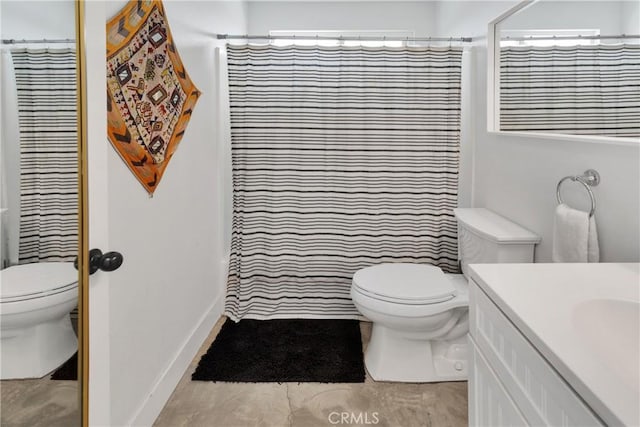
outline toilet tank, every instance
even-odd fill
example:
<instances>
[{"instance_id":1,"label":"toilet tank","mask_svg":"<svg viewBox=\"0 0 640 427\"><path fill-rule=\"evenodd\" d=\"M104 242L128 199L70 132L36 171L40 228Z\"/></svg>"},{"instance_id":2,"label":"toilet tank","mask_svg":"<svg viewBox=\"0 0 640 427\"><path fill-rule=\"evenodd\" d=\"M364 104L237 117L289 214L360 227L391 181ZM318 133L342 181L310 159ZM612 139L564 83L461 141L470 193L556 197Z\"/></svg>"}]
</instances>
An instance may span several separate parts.
<instances>
[{"instance_id":1,"label":"toilet tank","mask_svg":"<svg viewBox=\"0 0 640 427\"><path fill-rule=\"evenodd\" d=\"M540 242L540 237L523 227L485 208L456 208L454 212L458 225L458 256L460 260L463 274L467 277L467 265L477 263L531 263L534 259L534 245Z\"/></svg>"}]
</instances>

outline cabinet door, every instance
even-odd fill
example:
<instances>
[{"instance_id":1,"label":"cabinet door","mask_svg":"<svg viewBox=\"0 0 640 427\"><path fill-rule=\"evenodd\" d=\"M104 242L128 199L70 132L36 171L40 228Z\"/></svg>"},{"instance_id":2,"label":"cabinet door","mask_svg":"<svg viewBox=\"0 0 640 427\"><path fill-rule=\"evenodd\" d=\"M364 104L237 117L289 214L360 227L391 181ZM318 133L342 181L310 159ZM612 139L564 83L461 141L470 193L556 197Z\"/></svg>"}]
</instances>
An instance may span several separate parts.
<instances>
[{"instance_id":1,"label":"cabinet door","mask_svg":"<svg viewBox=\"0 0 640 427\"><path fill-rule=\"evenodd\" d=\"M469 380L469 426L497 427L508 426L528 426L527 422L515 404L508 395L500 382L470 336L471 358Z\"/></svg>"},{"instance_id":2,"label":"cabinet door","mask_svg":"<svg viewBox=\"0 0 640 427\"><path fill-rule=\"evenodd\" d=\"M478 348L508 394L518 405L519 409L531 425L551 426L561 425L582 426L602 426L603 424L592 411L547 361L495 304L472 280L470 290L470 334Z\"/></svg>"}]
</instances>

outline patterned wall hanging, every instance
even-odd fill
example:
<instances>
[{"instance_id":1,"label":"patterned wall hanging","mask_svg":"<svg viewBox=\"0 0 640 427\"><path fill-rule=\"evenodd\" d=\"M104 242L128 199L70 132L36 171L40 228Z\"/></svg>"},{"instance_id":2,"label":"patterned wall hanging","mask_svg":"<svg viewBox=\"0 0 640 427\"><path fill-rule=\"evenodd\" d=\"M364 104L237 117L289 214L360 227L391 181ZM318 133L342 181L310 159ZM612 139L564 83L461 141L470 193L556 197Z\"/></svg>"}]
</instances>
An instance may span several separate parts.
<instances>
[{"instance_id":1,"label":"patterned wall hanging","mask_svg":"<svg viewBox=\"0 0 640 427\"><path fill-rule=\"evenodd\" d=\"M200 93L187 74L172 39L166 15L161 1L140 1L132 0L113 18L107 23L107 60L108 136L112 145L147 191L152 195L183 135Z\"/></svg>"}]
</instances>

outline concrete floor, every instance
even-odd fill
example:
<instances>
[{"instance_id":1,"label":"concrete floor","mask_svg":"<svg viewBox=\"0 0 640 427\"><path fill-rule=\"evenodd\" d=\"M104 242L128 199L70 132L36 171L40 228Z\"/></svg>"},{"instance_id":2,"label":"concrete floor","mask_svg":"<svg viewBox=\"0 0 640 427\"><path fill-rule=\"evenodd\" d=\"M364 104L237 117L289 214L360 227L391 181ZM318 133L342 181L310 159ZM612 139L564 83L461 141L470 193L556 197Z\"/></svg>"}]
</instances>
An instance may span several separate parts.
<instances>
[{"instance_id":1,"label":"concrete floor","mask_svg":"<svg viewBox=\"0 0 640 427\"><path fill-rule=\"evenodd\" d=\"M41 379L15 380L6 380L0 381L0 426L5 427L70 427L81 426L80 418L78 386L77 381L50 381L50 374ZM77 335L77 316L71 316L72 325Z\"/></svg>"},{"instance_id":2,"label":"concrete floor","mask_svg":"<svg viewBox=\"0 0 640 427\"><path fill-rule=\"evenodd\" d=\"M80 425L80 416L77 385L77 381L51 381L48 376L42 379L16 380L8 380L0 381L0 425L4 427L72 427Z\"/></svg>"},{"instance_id":3,"label":"concrete floor","mask_svg":"<svg viewBox=\"0 0 640 427\"><path fill-rule=\"evenodd\" d=\"M364 384L283 383L222 383L191 381L191 376L201 357L208 349L226 319L222 318L216 325L186 372L154 425L158 427L225 427L276 426L307 427L341 425L371 425L397 427L427 426L442 427L467 425L467 382L419 384L374 382L368 375ZM45 379L0 381L0 425L15 427L71 427L80 425L76 381L50 381L47 375ZM369 339L370 323L361 323L364 349Z\"/></svg>"},{"instance_id":4,"label":"concrete floor","mask_svg":"<svg viewBox=\"0 0 640 427\"><path fill-rule=\"evenodd\" d=\"M371 425L397 427L427 426L442 427L467 425L467 382L459 382L420 384L374 382L368 375L364 384L283 383L232 383L191 381L191 376L201 357L208 349L226 319L222 318L215 327L186 372L155 423L154 427L176 427L180 426L199 427L221 426L226 427L275 426L307 427L341 425ZM369 339L371 324L362 322L361 326L364 349Z\"/></svg>"}]
</instances>

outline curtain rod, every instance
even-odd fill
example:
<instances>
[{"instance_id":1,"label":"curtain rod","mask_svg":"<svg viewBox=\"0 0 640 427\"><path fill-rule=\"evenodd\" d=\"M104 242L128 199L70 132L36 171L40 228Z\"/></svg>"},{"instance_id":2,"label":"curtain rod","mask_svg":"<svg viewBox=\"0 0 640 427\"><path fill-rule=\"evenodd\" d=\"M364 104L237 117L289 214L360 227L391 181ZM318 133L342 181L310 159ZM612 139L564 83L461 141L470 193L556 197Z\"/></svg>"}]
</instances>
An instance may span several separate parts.
<instances>
[{"instance_id":1,"label":"curtain rod","mask_svg":"<svg viewBox=\"0 0 640 427\"><path fill-rule=\"evenodd\" d=\"M48 43L75 43L75 39L30 39L32 40L26 39L22 39L18 40L14 39L3 39L1 44L38 44L43 43L41 44Z\"/></svg>"},{"instance_id":2,"label":"curtain rod","mask_svg":"<svg viewBox=\"0 0 640 427\"><path fill-rule=\"evenodd\" d=\"M514 37L506 36L501 38L500 40L509 41L516 41L539 40L578 40L609 39L640 39L640 35L630 35L623 34L619 35L587 35L565 36L526 36Z\"/></svg>"},{"instance_id":3,"label":"curtain rod","mask_svg":"<svg viewBox=\"0 0 640 427\"><path fill-rule=\"evenodd\" d=\"M474 38L470 37L404 37L390 36L388 37L382 36L321 36L317 35L313 36L303 35L305 36L290 35L240 35L216 34L215 37L220 40L241 39L254 39L277 40L326 40L349 41L412 41L435 42L472 42Z\"/></svg>"}]
</instances>

